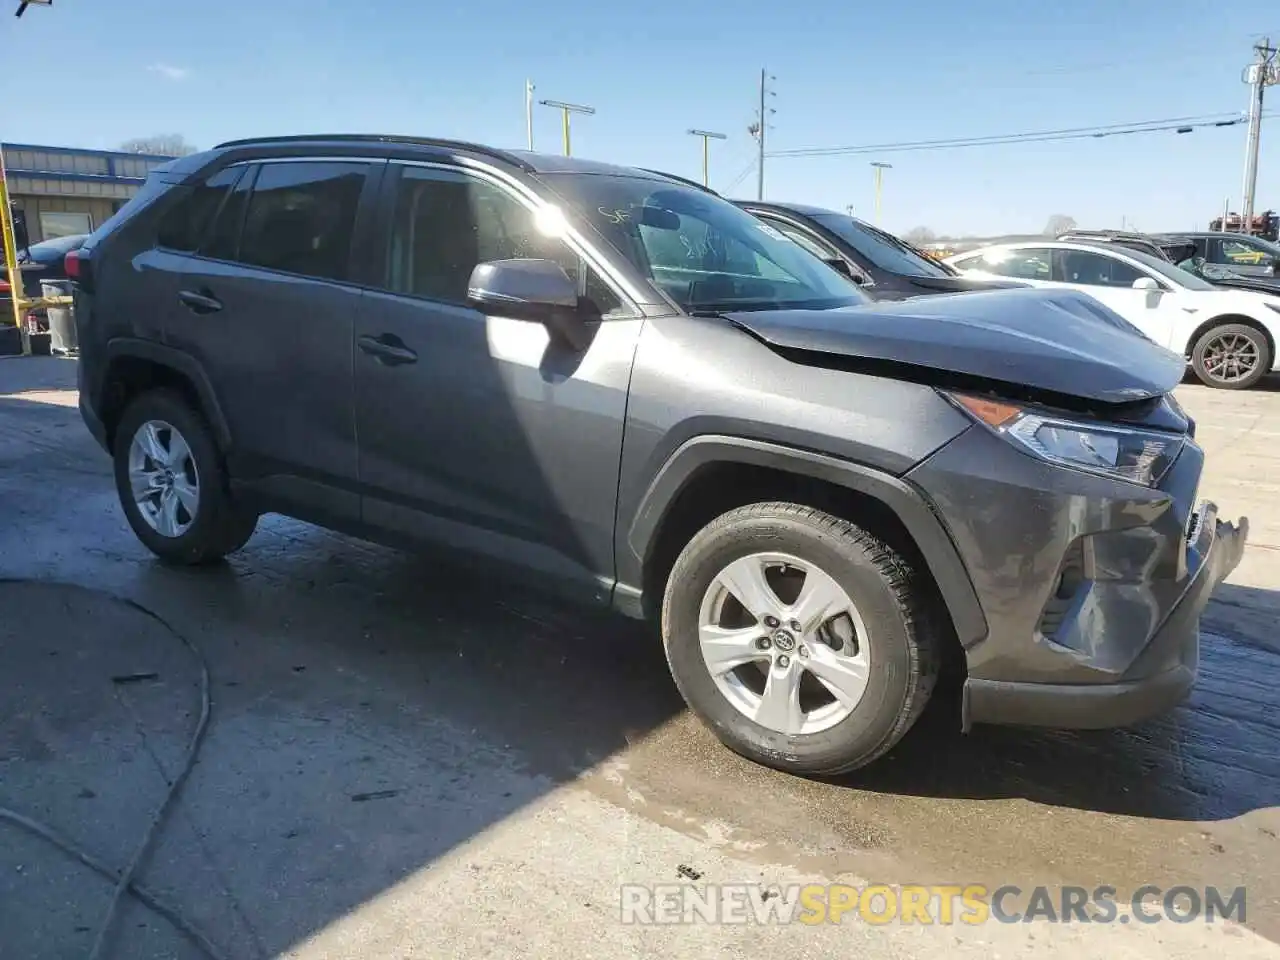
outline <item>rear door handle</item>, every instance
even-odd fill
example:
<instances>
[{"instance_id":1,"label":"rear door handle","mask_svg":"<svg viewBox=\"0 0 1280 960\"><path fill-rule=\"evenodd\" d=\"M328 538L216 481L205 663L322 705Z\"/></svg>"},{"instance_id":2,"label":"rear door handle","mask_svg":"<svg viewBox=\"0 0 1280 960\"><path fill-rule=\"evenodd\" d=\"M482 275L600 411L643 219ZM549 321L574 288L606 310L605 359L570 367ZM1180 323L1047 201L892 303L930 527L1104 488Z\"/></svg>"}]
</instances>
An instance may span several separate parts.
<instances>
[{"instance_id":1,"label":"rear door handle","mask_svg":"<svg viewBox=\"0 0 1280 960\"><path fill-rule=\"evenodd\" d=\"M187 290L179 291L178 297L181 302L196 314L206 314L221 310L223 305L217 298L206 292L199 292Z\"/></svg>"},{"instance_id":2,"label":"rear door handle","mask_svg":"<svg viewBox=\"0 0 1280 960\"><path fill-rule=\"evenodd\" d=\"M364 352L373 356L387 366L417 363L417 353L398 342L388 342L394 339L392 335L386 334L381 337L374 337L366 335L360 336L357 342L360 349Z\"/></svg>"}]
</instances>

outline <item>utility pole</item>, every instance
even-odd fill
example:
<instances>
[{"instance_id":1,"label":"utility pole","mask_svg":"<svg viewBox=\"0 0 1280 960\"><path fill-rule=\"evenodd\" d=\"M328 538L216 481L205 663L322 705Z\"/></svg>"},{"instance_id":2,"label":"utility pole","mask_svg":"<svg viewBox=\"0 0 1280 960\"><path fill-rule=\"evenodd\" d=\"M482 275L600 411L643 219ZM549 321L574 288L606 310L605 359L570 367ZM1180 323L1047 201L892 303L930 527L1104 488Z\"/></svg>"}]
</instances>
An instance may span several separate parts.
<instances>
[{"instance_id":1,"label":"utility pole","mask_svg":"<svg viewBox=\"0 0 1280 960\"><path fill-rule=\"evenodd\" d=\"M768 117L777 111L768 106L768 97L777 95L767 87L769 82L777 78L767 73L767 69L762 69L760 77L759 104L756 122L748 126L748 132L758 140L757 180L757 199L762 201L764 197L766 132L768 128Z\"/></svg>"},{"instance_id":2,"label":"utility pole","mask_svg":"<svg viewBox=\"0 0 1280 960\"><path fill-rule=\"evenodd\" d=\"M890 163L879 161L872 161L871 165L874 169L874 174L875 194L874 199L875 221L878 226L880 222L883 174L884 170L893 168Z\"/></svg>"},{"instance_id":3,"label":"utility pole","mask_svg":"<svg viewBox=\"0 0 1280 960\"><path fill-rule=\"evenodd\" d=\"M1245 68L1242 79L1251 86L1251 90L1244 181L1242 197L1241 228L1244 233L1252 233L1260 142L1261 123L1265 88L1276 83L1280 78L1277 74L1276 59L1277 50L1270 45L1269 38L1264 38L1263 43L1255 45L1256 61Z\"/></svg>"},{"instance_id":4,"label":"utility pole","mask_svg":"<svg viewBox=\"0 0 1280 960\"><path fill-rule=\"evenodd\" d=\"M527 149L532 152L534 148L533 117L534 96L535 86L531 80L526 80L526 116L527 138Z\"/></svg>"},{"instance_id":5,"label":"utility pole","mask_svg":"<svg viewBox=\"0 0 1280 960\"><path fill-rule=\"evenodd\" d=\"M551 100L542 100L539 104L561 110L563 121L563 148L565 156L571 156L570 113L576 113L591 115L596 112L594 107Z\"/></svg>"},{"instance_id":6,"label":"utility pole","mask_svg":"<svg viewBox=\"0 0 1280 960\"><path fill-rule=\"evenodd\" d=\"M709 143L710 139L727 140L727 135L719 133L696 129L688 129L687 134L702 138L703 185L709 187Z\"/></svg>"}]
</instances>

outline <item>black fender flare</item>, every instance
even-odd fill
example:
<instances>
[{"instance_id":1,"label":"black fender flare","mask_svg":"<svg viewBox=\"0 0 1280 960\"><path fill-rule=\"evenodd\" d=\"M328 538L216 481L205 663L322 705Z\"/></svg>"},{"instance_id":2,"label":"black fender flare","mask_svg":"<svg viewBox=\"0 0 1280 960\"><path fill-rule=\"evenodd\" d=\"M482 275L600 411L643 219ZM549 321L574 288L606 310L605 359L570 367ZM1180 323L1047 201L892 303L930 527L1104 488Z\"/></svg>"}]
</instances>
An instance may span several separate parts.
<instances>
[{"instance_id":1,"label":"black fender flare","mask_svg":"<svg viewBox=\"0 0 1280 960\"><path fill-rule=\"evenodd\" d=\"M108 367L115 360L121 358L136 358L146 360L171 369L180 374L190 382L200 402L201 412L208 421L220 450L224 455L232 447L232 438L230 429L211 382L200 363L188 353L153 341L129 337L117 337L108 341L106 347Z\"/></svg>"},{"instance_id":2,"label":"black fender flare","mask_svg":"<svg viewBox=\"0 0 1280 960\"><path fill-rule=\"evenodd\" d=\"M699 470L709 464L727 462L772 468L825 481L871 496L893 512L916 543L948 609L960 642L967 649L985 638L989 628L966 568L944 523L926 496L909 482L881 470L804 450L764 441L718 435L702 435L686 441L669 456L641 498L626 534L626 550L634 557L637 575L647 560L671 505ZM630 597L617 599L624 605L639 599L635 590L618 584Z\"/></svg>"}]
</instances>

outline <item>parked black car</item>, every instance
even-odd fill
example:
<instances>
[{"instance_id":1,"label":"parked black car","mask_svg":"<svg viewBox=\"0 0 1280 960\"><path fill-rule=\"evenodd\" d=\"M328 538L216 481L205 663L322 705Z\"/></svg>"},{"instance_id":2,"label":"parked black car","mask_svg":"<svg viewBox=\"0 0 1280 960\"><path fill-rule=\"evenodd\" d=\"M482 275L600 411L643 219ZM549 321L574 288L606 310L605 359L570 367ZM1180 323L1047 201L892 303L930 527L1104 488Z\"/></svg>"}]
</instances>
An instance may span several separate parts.
<instances>
[{"instance_id":1,"label":"parked black car","mask_svg":"<svg viewBox=\"0 0 1280 960\"><path fill-rule=\"evenodd\" d=\"M88 235L80 234L42 241L18 252L17 258L21 273L25 299L40 297L42 280L66 280L65 259L68 253L80 249ZM3 295L3 303L8 306L10 287L7 276L0 276L0 291ZM0 265L0 274L3 274L3 265Z\"/></svg>"},{"instance_id":2,"label":"parked black car","mask_svg":"<svg viewBox=\"0 0 1280 960\"><path fill-rule=\"evenodd\" d=\"M1239 561L1247 534L1196 498L1205 458L1172 392L1185 375L1185 358L1134 335L1096 299L1073 291L1011 289L884 304L744 210L697 186L632 168L439 140L334 135L232 142L154 170L137 196L73 257L80 342L79 399L83 420L112 459L121 509L140 541L168 563L207 564L247 544L262 513L277 512L385 543L432 551L434 589L447 590L480 559L581 601L651 620L683 698L725 744L765 764L809 775L851 770L885 754L917 720L948 661L965 670L961 721L1079 727L1124 725L1173 707L1195 680L1200 615L1214 589ZM484 640L444 623L462 645ZM502 580L490 575L482 589L497 598Z\"/></svg>"},{"instance_id":3,"label":"parked black car","mask_svg":"<svg viewBox=\"0 0 1280 960\"><path fill-rule=\"evenodd\" d=\"M753 201L732 201L736 204L850 277L874 300L896 300L925 295L1020 287L1025 285L1010 281L983 281L964 276L951 267L936 260L897 237L850 215L821 208L797 204Z\"/></svg>"}]
</instances>

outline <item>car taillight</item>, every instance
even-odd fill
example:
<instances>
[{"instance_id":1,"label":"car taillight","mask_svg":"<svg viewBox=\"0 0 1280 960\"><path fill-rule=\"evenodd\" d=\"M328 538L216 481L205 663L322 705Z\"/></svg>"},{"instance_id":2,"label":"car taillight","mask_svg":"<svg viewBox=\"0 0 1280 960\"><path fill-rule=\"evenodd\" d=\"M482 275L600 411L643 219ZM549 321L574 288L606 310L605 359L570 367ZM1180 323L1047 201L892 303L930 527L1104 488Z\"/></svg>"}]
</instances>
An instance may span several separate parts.
<instances>
[{"instance_id":1,"label":"car taillight","mask_svg":"<svg viewBox=\"0 0 1280 960\"><path fill-rule=\"evenodd\" d=\"M0 293L9 293L11 290L10 282L6 279L2 279L0 282Z\"/></svg>"},{"instance_id":2,"label":"car taillight","mask_svg":"<svg viewBox=\"0 0 1280 960\"><path fill-rule=\"evenodd\" d=\"M65 255L64 262L64 270L68 278L75 280L80 279L81 272L80 267L80 260L77 251L70 251Z\"/></svg>"}]
</instances>

